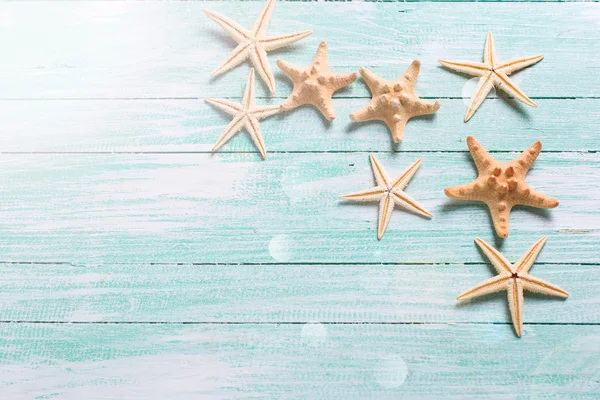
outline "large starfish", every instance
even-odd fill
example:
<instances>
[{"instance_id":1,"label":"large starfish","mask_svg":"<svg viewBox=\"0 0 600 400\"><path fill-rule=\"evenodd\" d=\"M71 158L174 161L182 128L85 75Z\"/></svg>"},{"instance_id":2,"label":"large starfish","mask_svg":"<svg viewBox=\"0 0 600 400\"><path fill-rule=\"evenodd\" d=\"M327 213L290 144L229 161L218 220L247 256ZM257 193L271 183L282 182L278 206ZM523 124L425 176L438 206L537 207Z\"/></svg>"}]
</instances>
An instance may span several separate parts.
<instances>
[{"instance_id":1,"label":"large starfish","mask_svg":"<svg viewBox=\"0 0 600 400\"><path fill-rule=\"evenodd\" d=\"M514 72L518 71L534 64L542 60L544 55L539 55L528 57L515 58L508 61L499 62L496 56L494 43L492 34L488 31L484 52L483 63L466 61L454 61L438 60L446 68L472 76L479 76L480 78L464 118L464 122L468 121L485 99L488 94L494 86L504 91L514 98L530 106L537 106L530 98L526 96L508 76Z\"/></svg>"},{"instance_id":2,"label":"large starfish","mask_svg":"<svg viewBox=\"0 0 600 400\"><path fill-rule=\"evenodd\" d=\"M359 70L370 91L373 98L365 108L350 114L350 118L355 121L381 120L387 124L391 132L394 142L398 143L403 139L406 124L408 120L416 116L434 113L439 109L440 105L439 99L433 104L425 102L415 95L414 89L420 69L420 60L414 60L403 76L394 81L387 81L377 76L364 67Z\"/></svg>"},{"instance_id":3,"label":"large starfish","mask_svg":"<svg viewBox=\"0 0 600 400\"><path fill-rule=\"evenodd\" d=\"M532 276L528 273L548 238L544 237L538 241L513 265L499 252L484 241L478 238L474 240L496 269L498 275L479 284L458 296L457 300L466 300L504 290L507 290L509 308L511 313L513 325L517 335L521 338L522 332L524 299L522 290L564 298L568 298L568 293L562 289L543 280Z\"/></svg>"},{"instance_id":4,"label":"large starfish","mask_svg":"<svg viewBox=\"0 0 600 400\"><path fill-rule=\"evenodd\" d=\"M392 181L385 170L380 164L373 154L370 154L371 166L377 186L367 190L341 196L344 199L363 202L379 201L378 235L378 239L381 239L390 220L395 204L420 215L430 218L433 216L407 194L403 191L415 173L422 162L422 158L419 159L404 171L398 179Z\"/></svg>"},{"instance_id":5,"label":"large starfish","mask_svg":"<svg viewBox=\"0 0 600 400\"><path fill-rule=\"evenodd\" d=\"M539 193L527 185L525 181L525 176L541 151L542 145L540 141L533 143L531 147L516 158L509 162L498 162L484 149L474 137L468 136L467 141L468 147L478 171L478 178L473 182L454 187L448 187L444 191L447 196L456 199L481 201L488 205L497 235L503 238L508 236L508 224L511 208L519 204L539 208L554 208L560 203L555 199Z\"/></svg>"},{"instance_id":6,"label":"large starfish","mask_svg":"<svg viewBox=\"0 0 600 400\"><path fill-rule=\"evenodd\" d=\"M335 115L332 106L332 96L334 92L350 84L356 80L357 75L356 73L337 75L331 72L328 67L327 58L327 44L324 40L319 46L316 54L312 63L305 68L301 68L294 65L283 60L277 60L277 64L284 74L290 78L294 85L293 91L286 101L281 104L282 110L289 110L304 104L311 104L318 108L321 113L329 120L335 119Z\"/></svg>"},{"instance_id":7,"label":"large starfish","mask_svg":"<svg viewBox=\"0 0 600 400\"><path fill-rule=\"evenodd\" d=\"M275 80L267 59L267 52L289 45L306 37L312 33L312 31L305 31L277 36L265 36L273 11L275 0L267 0L265 6L254 22L251 30L247 30L232 20L220 14L208 10L204 10L207 15L221 26L232 38L238 42L238 46L233 50L228 59L216 68L211 76L215 76L225 72L238 65L249 58L254 67L258 72L260 76L267 85L271 93L275 94Z\"/></svg>"},{"instance_id":8,"label":"large starfish","mask_svg":"<svg viewBox=\"0 0 600 400\"><path fill-rule=\"evenodd\" d=\"M206 101L232 116L233 118L212 149L213 152L218 149L243 128L245 128L253 142L260 152L263 158L266 158L266 151L264 142L261 134L259 120L266 118L279 112L280 106L256 106L254 92L254 71L253 67L250 71L247 83L241 104L222 99L207 98Z\"/></svg>"}]
</instances>

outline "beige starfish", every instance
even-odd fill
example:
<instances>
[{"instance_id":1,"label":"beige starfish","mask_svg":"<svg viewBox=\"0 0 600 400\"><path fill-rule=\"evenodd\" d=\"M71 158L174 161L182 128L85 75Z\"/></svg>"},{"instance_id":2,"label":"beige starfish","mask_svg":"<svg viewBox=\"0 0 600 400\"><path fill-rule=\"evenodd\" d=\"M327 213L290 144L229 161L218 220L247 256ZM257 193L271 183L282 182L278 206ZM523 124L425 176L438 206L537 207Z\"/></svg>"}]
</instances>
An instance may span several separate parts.
<instances>
[{"instance_id":1,"label":"beige starfish","mask_svg":"<svg viewBox=\"0 0 600 400\"><path fill-rule=\"evenodd\" d=\"M408 120L416 116L434 113L439 109L440 105L439 99L433 105L425 102L415 95L414 89L420 69L420 60L414 60L403 76L394 81L386 81L364 68L358 70L368 86L372 96L371 102L364 108L349 115L353 121L381 120L387 124L391 132L394 142L398 143L403 139L406 124Z\"/></svg>"},{"instance_id":2,"label":"beige starfish","mask_svg":"<svg viewBox=\"0 0 600 400\"><path fill-rule=\"evenodd\" d=\"M509 162L499 162L492 158L488 152L484 149L474 137L468 136L467 141L468 147L478 171L478 178L473 182L454 187L445 188L444 192L448 197L457 199L481 201L488 205L497 235L503 238L508 236L508 224L511 208L519 204L539 208L553 208L558 206L559 202L555 199L537 192L526 184L525 176L541 151L542 145L540 141L533 143L531 147L516 158Z\"/></svg>"},{"instance_id":3,"label":"beige starfish","mask_svg":"<svg viewBox=\"0 0 600 400\"><path fill-rule=\"evenodd\" d=\"M289 45L306 37L312 33L312 31L304 31L278 36L266 36L266 32L272 15L275 4L275 0L267 0L265 6L255 21L251 30L247 30L232 20L222 15L208 10L204 10L207 15L221 26L232 38L238 42L238 46L233 50L228 59L216 68L211 76L215 76L225 72L238 65L249 58L254 67L258 72L260 76L267 85L271 93L275 93L275 80L267 59L267 52Z\"/></svg>"},{"instance_id":4,"label":"beige starfish","mask_svg":"<svg viewBox=\"0 0 600 400\"><path fill-rule=\"evenodd\" d=\"M381 239L390 220L395 204L420 215L430 218L433 216L428 212L407 194L403 191L415 173L422 162L422 158L419 159L406 169L397 180L392 181L384 169L372 153L370 159L373 172L377 186L371 189L341 196L343 199L362 202L379 201L378 235L378 239Z\"/></svg>"},{"instance_id":5,"label":"beige starfish","mask_svg":"<svg viewBox=\"0 0 600 400\"><path fill-rule=\"evenodd\" d=\"M473 76L479 76L480 78L464 118L464 122L468 121L485 99L488 94L494 86L504 91L514 98L530 106L537 107L535 103L521 91L508 75L532 65L542 60L544 55L539 55L528 57L515 58L504 62L499 62L496 56L494 43L492 34L488 32L484 52L484 63L465 61L455 61L438 60L443 66L452 70Z\"/></svg>"},{"instance_id":6,"label":"beige starfish","mask_svg":"<svg viewBox=\"0 0 600 400\"><path fill-rule=\"evenodd\" d=\"M279 106L256 106L254 92L254 69L251 68L241 104L222 99L207 98L206 101L232 116L233 118L226 128L224 132L212 149L213 152L217 150L243 128L245 128L253 142L260 152L263 158L266 158L266 151L262 135L261 134L259 120L266 118L279 112Z\"/></svg>"},{"instance_id":7,"label":"beige starfish","mask_svg":"<svg viewBox=\"0 0 600 400\"><path fill-rule=\"evenodd\" d=\"M522 333L524 300L523 295L523 290L564 298L568 298L568 293L562 289L545 281L530 275L528 273L548 238L544 237L538 241L513 265L499 252L484 241L478 238L474 240L496 269L498 275L479 284L458 296L457 300L466 300L504 290L507 290L509 308L511 313L513 325L517 335L521 337Z\"/></svg>"},{"instance_id":8,"label":"beige starfish","mask_svg":"<svg viewBox=\"0 0 600 400\"><path fill-rule=\"evenodd\" d=\"M300 68L283 60L277 60L277 64L284 74L290 78L294 85L293 91L286 101L283 102L281 106L282 110L289 110L305 104L311 104L318 108L321 113L329 120L335 119L335 115L332 106L332 96L334 92L350 84L356 80L357 74L355 73L339 75L334 74L329 70L327 60L327 44L324 40L320 44L316 54L312 63L304 68Z\"/></svg>"}]
</instances>

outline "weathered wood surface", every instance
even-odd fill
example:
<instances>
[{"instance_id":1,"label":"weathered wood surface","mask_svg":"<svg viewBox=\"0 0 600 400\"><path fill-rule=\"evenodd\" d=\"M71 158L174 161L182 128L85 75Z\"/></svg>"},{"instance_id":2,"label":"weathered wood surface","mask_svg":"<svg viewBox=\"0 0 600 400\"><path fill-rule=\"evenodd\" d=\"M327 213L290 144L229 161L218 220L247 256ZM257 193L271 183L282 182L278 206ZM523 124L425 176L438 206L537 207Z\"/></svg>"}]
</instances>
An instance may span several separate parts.
<instances>
[{"instance_id":1,"label":"weathered wood surface","mask_svg":"<svg viewBox=\"0 0 600 400\"><path fill-rule=\"evenodd\" d=\"M470 181L476 176L470 157L464 153L379 153L379 160L395 175L419 157L425 158L421 167L406 191L434 215L430 220L399 210L395 210L384 238L378 242L376 236L378 204L348 203L340 200L342 194L365 189L374 185L367 153L331 153L271 154L265 162L256 154L146 154L4 155L0 157L0 181L4 190L0 207L0 236L1 260L26 261L107 262L201 262L206 263L283 262L412 262L416 263L481 262L481 258L472 241L476 236L495 244L515 260L538 238L548 235L549 241L539 260L543 262L597 263L600 240L600 216L594 206L600 203L600 189L596 182L600 172L600 153L556 153L542 154L529 174L528 183L541 192L560 199L561 205L552 211L518 208L512 211L510 237L502 243L494 237L488 210L483 204L460 202L445 198L444 187ZM498 159L511 160L518 153L495 153Z\"/></svg>"},{"instance_id":2,"label":"weathered wood surface","mask_svg":"<svg viewBox=\"0 0 600 400\"><path fill-rule=\"evenodd\" d=\"M542 399L595 398L598 393L600 327L596 326L570 326L524 325L524 337L518 340L507 325L350 325L301 324L297 325L145 325L2 324L0 328L0 348L3 352L0 379L2 398L20 399L25 392L31 397L104 399L117 397L130 399L267 398L319 399L339 398L348 399L446 398L487 399Z\"/></svg>"},{"instance_id":3,"label":"weathered wood surface","mask_svg":"<svg viewBox=\"0 0 600 400\"><path fill-rule=\"evenodd\" d=\"M65 264L1 264L2 288L0 292L0 321L121 322L189 322L298 323L316 321L332 323L439 323L510 323L505 292L468 303L456 302L456 296L476 284L494 275L492 268L484 263L431 265L417 264L373 265L369 264L301 265L279 264L260 265L94 264L87 265ZM560 286L571 294L566 301L526 294L524 323L581 324L600 324L600 309L596 306L600 290L600 279L596 265L540 264L531 269L534 275Z\"/></svg>"},{"instance_id":4,"label":"weathered wood surface","mask_svg":"<svg viewBox=\"0 0 600 400\"><path fill-rule=\"evenodd\" d=\"M234 42L201 10L209 8L231 17L248 28L262 7L262 2L110 2L9 2L0 4L0 52L3 56L0 68L0 98L126 98L239 96L248 74L247 63L213 81L209 73L225 59L234 47ZM275 58L280 57L299 64L309 63L319 42L325 40L329 43L330 65L341 72L354 71L364 66L385 77L394 78L403 72L413 58L422 59L423 67L419 80L418 94L429 97L468 97L463 88L468 79L439 67L437 59L481 60L485 36L488 31L494 32L499 57L506 59L527 55L544 54L546 58L536 66L515 75L523 90L532 98L597 97L600 92L600 75L597 70L600 42L597 37L600 30L600 4L592 3L367 3L320 3L282 2L277 4L269 32L280 33L311 29L313 36L269 56L272 68L276 71ZM366 87L359 82L339 95L363 97L369 95ZM277 76L277 97L287 97L290 89L282 75ZM257 94L266 95L266 87L259 83Z\"/></svg>"},{"instance_id":5,"label":"weathered wood surface","mask_svg":"<svg viewBox=\"0 0 600 400\"><path fill-rule=\"evenodd\" d=\"M467 103L462 99L443 99L441 108L435 115L411 120L408 124L404 142L396 146L392 141L387 126L380 122L352 123L347 115L367 105L368 99L338 99L334 101L337 117L331 124L324 120L313 107L305 107L274 116L261 122L262 131L268 151L282 152L375 151L467 151L465 137L474 134L489 151L522 151L538 140L542 141L544 151L600 151L600 134L598 128L600 117L600 99L576 99L570 100L548 99L538 101L539 108L515 106L503 99L488 99L468 125L462 122ZM199 100L132 100L0 101L0 113L4 134L0 136L0 150L4 152L209 152L229 121L230 117ZM245 133L241 133L222 148L224 152L257 152ZM266 104L278 104L281 100L262 101Z\"/></svg>"}]
</instances>

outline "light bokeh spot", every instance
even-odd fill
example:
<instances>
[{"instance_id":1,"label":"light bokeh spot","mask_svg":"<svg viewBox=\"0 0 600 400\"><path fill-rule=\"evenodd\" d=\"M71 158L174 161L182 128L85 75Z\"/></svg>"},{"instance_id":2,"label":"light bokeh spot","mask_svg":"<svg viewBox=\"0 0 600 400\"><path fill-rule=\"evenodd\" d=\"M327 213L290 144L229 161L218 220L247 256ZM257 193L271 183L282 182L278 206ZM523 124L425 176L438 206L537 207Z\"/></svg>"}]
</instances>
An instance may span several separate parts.
<instances>
[{"instance_id":1,"label":"light bokeh spot","mask_svg":"<svg viewBox=\"0 0 600 400\"><path fill-rule=\"evenodd\" d=\"M277 261L282 262L288 262L292 260L293 256L292 257L293 252L292 250L294 246L294 240L285 234L279 234L272 238L269 244L269 252L271 256Z\"/></svg>"},{"instance_id":2,"label":"light bokeh spot","mask_svg":"<svg viewBox=\"0 0 600 400\"><path fill-rule=\"evenodd\" d=\"M405 381L408 375L408 367L403 359L399 356L395 356L382 360L378 367L374 371L375 378L381 387L388 389L392 389L400 387Z\"/></svg>"},{"instance_id":3,"label":"light bokeh spot","mask_svg":"<svg viewBox=\"0 0 600 400\"><path fill-rule=\"evenodd\" d=\"M303 326L301 331L301 335L303 342L314 344L319 344L324 342L327 338L328 333L326 325L322 324L318 322L308 322Z\"/></svg>"}]
</instances>

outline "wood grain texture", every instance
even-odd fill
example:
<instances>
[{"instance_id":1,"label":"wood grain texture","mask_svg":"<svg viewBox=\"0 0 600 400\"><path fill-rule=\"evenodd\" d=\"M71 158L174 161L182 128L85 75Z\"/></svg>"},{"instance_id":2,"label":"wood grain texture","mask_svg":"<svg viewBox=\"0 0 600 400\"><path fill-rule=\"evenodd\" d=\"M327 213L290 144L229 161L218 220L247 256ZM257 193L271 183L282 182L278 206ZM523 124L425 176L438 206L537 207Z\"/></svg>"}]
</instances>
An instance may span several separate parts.
<instances>
[{"instance_id":1,"label":"wood grain texture","mask_svg":"<svg viewBox=\"0 0 600 400\"><path fill-rule=\"evenodd\" d=\"M338 117L331 123L326 122L313 107L304 107L268 118L260 123L268 151L282 152L375 151L467 151L465 137L474 134L489 151L522 151L538 140L542 141L544 151L600 151L598 124L600 117L600 99L538 100L538 108L525 108L503 99L488 99L477 113L480 118L474 118L467 124L462 123L467 99L443 99L441 108L435 115L411 120L408 124L405 139L400 145L394 144L386 126L380 122L352 123L347 115L367 105L368 99L336 99L333 103ZM5 152L210 152L230 118L199 99L195 100L132 100L0 101L0 117L6 134L0 136L0 149ZM227 152L256 152L255 147L244 133L227 142L221 150ZM263 101L258 103L278 104L280 100Z\"/></svg>"},{"instance_id":2,"label":"wood grain texture","mask_svg":"<svg viewBox=\"0 0 600 400\"><path fill-rule=\"evenodd\" d=\"M594 398L598 392L600 327L596 326L525 326L523 339L517 339L508 325L193 325L140 325L2 324L0 328L0 347L5 351L0 368L0 393L4 398L43 397L102 399L117 397L130 399L265 398L318 399L323 398L366 399L428 398L503 399L569 399Z\"/></svg>"},{"instance_id":3,"label":"wood grain texture","mask_svg":"<svg viewBox=\"0 0 600 400\"><path fill-rule=\"evenodd\" d=\"M195 322L294 323L316 321L332 323L442 323L510 323L505 292L468 303L456 302L456 296L475 284L494 275L490 265L478 264L416 265L374 265L365 264L307 265L273 264L266 265L114 264L102 265L50 264L1 264L2 288L0 292L0 321L123 322ZM600 324L600 309L597 305L600 281L596 265L539 264L534 266L534 275L565 288L572 295L564 301L526 293L524 323L571 323Z\"/></svg>"},{"instance_id":4,"label":"wood grain texture","mask_svg":"<svg viewBox=\"0 0 600 400\"><path fill-rule=\"evenodd\" d=\"M341 73L355 71L362 65L389 79L398 77L415 57L421 59L423 65L417 89L419 95L429 97L470 97L470 92L462 93L468 79L439 67L437 59L481 60L486 32L493 31L499 57L504 59L545 53L545 60L513 77L528 96L534 99L548 97L597 97L600 92L600 75L596 72L600 43L596 35L600 30L600 4L592 3L339 3L282 2L277 4L269 32L276 34L311 29L314 33L305 40L270 55L270 63L276 72L275 59L279 57L298 64L307 64L312 58L319 42L325 39L329 45L329 65ZM3 56L0 72L0 98L126 98L239 96L248 73L248 63L214 80L210 80L210 72L225 59L234 46L234 42L203 14L202 9L209 8L228 16L249 28L262 6L262 2L109 2L44 2L34 3L10 2L0 4L0 52ZM338 96L368 96L366 87L358 82ZM277 97L287 97L290 90L285 78L278 72ZM259 83L256 95L266 96L267 88Z\"/></svg>"},{"instance_id":5,"label":"wood grain texture","mask_svg":"<svg viewBox=\"0 0 600 400\"><path fill-rule=\"evenodd\" d=\"M494 243L511 258L519 257L525 249L542 236L549 236L549 242L540 258L541 262L598 262L600 216L592 205L600 202L600 190L596 182L600 166L598 153L542 153L528 177L528 183L541 192L559 199L562 204L555 210L515 209L511 216L511 235L502 244L493 236L488 209L482 204L457 202L444 197L443 188L472 180L476 173L467 153L380 153L379 158L393 176L421 157L425 159L406 191L434 215L428 220L401 210L395 210L383 241L376 241L377 204L344 203L338 196L374 185L367 153L328 153L272 154L263 163L257 154L229 154L3 155L0 159L0 181L4 190L0 207L0 244L3 260L27 261L108 262L206 262L214 263L271 262L278 259L287 262L482 262L473 242L475 236ZM512 160L518 153L496 153L500 160ZM274 255L270 249L274 240L278 241L282 256Z\"/></svg>"}]
</instances>

